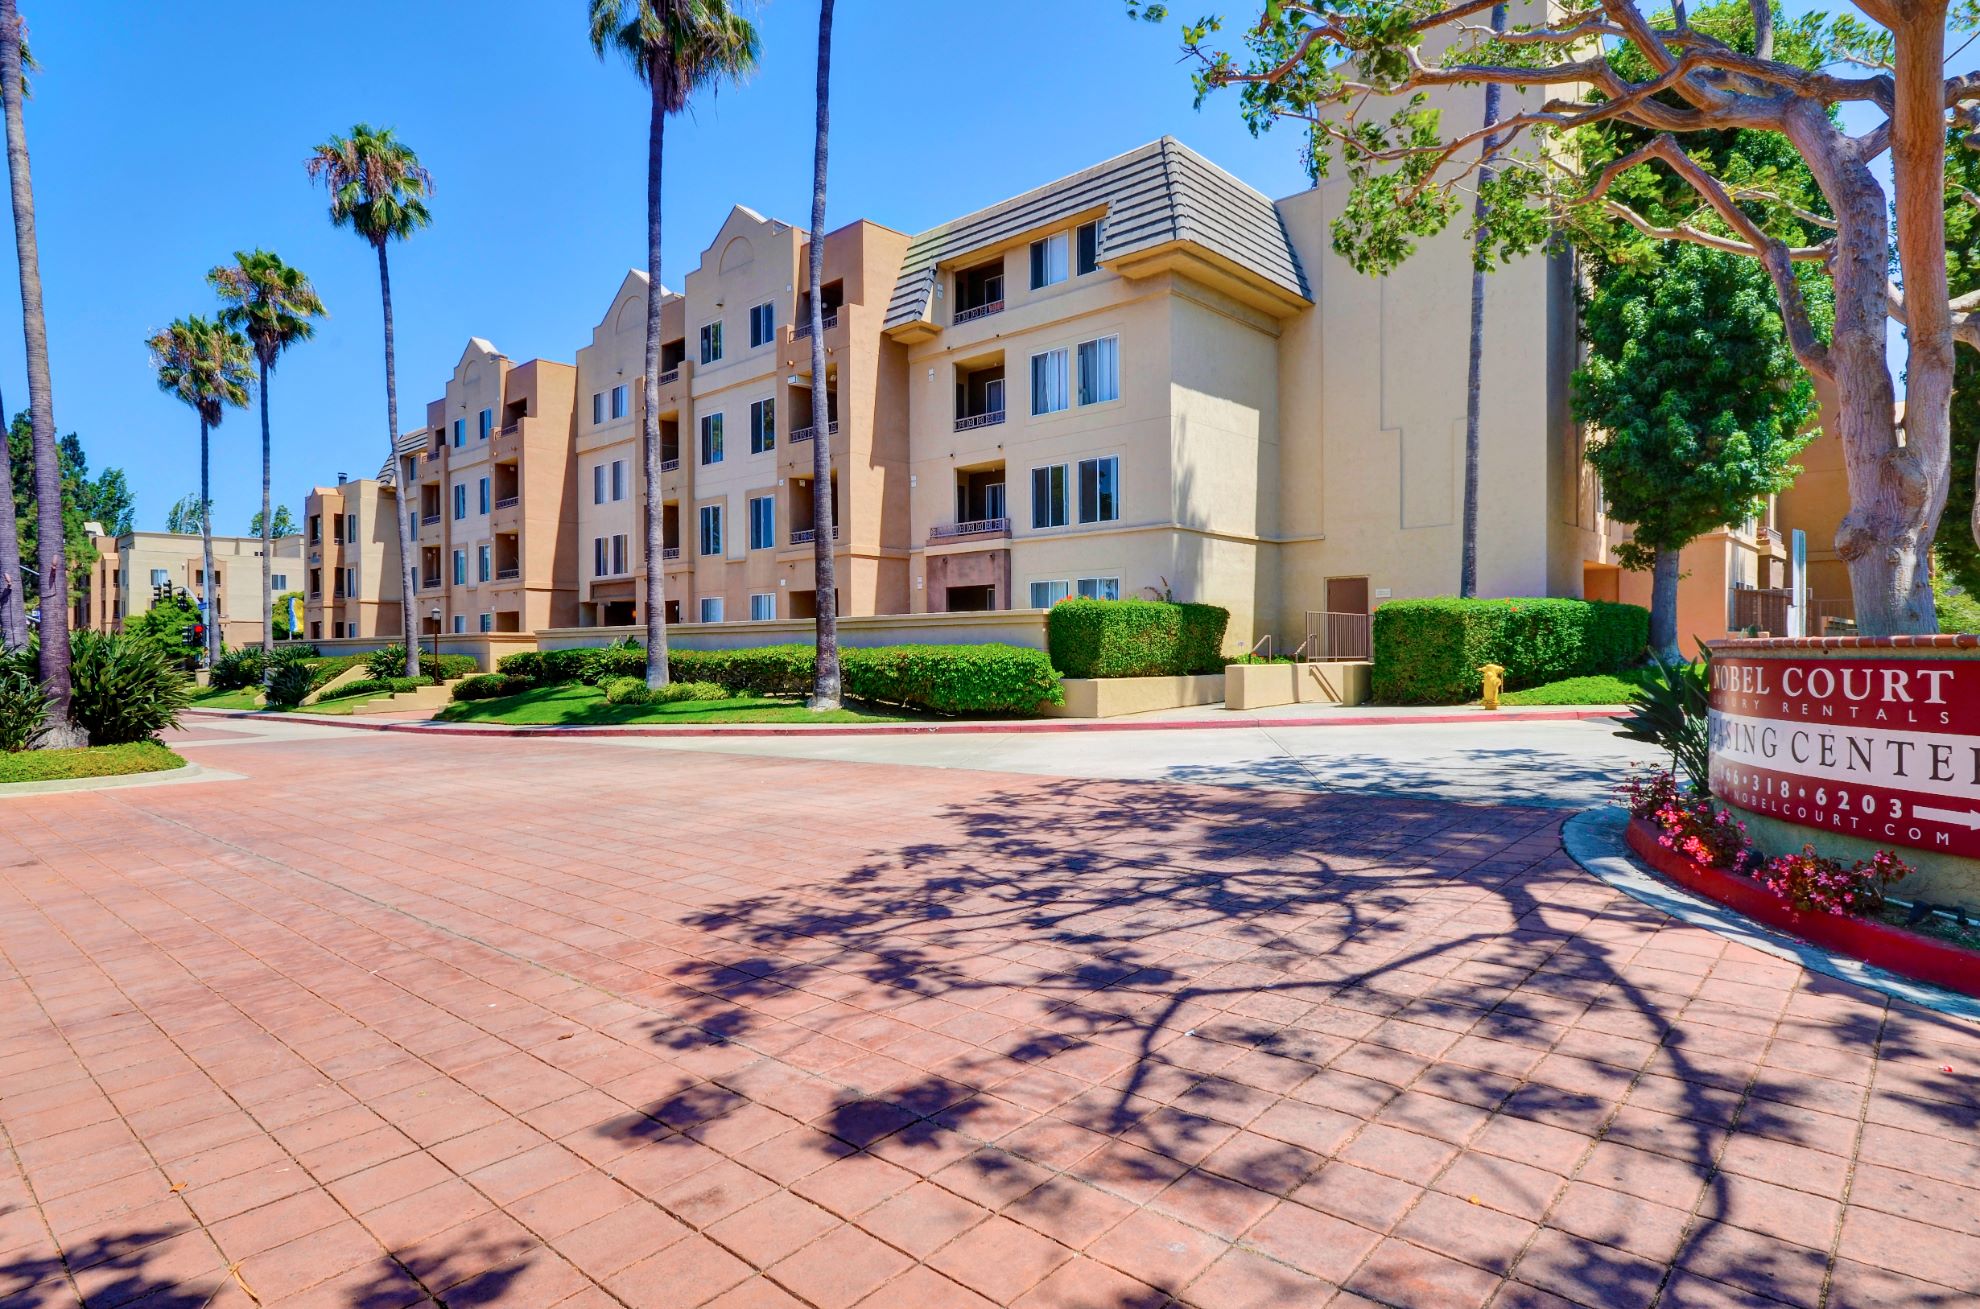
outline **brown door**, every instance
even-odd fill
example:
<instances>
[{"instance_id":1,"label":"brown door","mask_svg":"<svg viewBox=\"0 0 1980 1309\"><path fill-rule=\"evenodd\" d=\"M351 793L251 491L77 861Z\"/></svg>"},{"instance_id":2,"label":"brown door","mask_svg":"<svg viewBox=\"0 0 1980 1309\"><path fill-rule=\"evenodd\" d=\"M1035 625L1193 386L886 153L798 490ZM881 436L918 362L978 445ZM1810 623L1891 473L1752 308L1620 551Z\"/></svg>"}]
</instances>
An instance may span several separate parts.
<instances>
[{"instance_id":1,"label":"brown door","mask_svg":"<svg viewBox=\"0 0 1980 1309\"><path fill-rule=\"evenodd\" d=\"M1364 577L1329 578L1326 583L1326 606L1329 613L1369 614L1369 596L1368 579Z\"/></svg>"},{"instance_id":2,"label":"brown door","mask_svg":"<svg viewBox=\"0 0 1980 1309\"><path fill-rule=\"evenodd\" d=\"M1364 577L1327 578L1326 587L1326 614L1319 619L1320 626L1309 634L1309 645L1313 657L1330 660L1365 660L1371 657L1368 578ZM1309 617L1309 625L1316 620Z\"/></svg>"}]
</instances>

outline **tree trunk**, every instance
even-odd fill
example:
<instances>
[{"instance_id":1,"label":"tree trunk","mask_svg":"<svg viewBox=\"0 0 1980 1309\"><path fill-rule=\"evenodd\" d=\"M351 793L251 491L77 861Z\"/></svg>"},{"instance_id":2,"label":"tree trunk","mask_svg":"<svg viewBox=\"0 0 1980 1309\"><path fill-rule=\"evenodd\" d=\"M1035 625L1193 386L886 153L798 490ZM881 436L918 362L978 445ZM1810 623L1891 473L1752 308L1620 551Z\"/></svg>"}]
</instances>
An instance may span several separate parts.
<instances>
[{"instance_id":1,"label":"tree trunk","mask_svg":"<svg viewBox=\"0 0 1980 1309\"><path fill-rule=\"evenodd\" d=\"M268 389L269 364L264 357L259 363L262 471L261 520L261 599L263 629L262 646L263 686L267 685L273 666L272 566L271 447Z\"/></svg>"},{"instance_id":2,"label":"tree trunk","mask_svg":"<svg viewBox=\"0 0 1980 1309\"><path fill-rule=\"evenodd\" d=\"M28 640L18 527L10 502L8 509L0 515L0 646L10 653L27 647ZM12 489L11 442L7 439L5 402L0 399L0 484Z\"/></svg>"},{"instance_id":3,"label":"tree trunk","mask_svg":"<svg viewBox=\"0 0 1980 1309\"><path fill-rule=\"evenodd\" d=\"M1480 167L1474 209L1474 236L1470 307L1460 582L1459 593L1464 599L1477 596L1477 572L1483 339L1486 281L1484 257L1488 234L1484 224L1486 209L1485 190L1494 173L1488 162ZM1501 103L1501 86L1489 82L1484 89L1483 126L1489 128L1498 122ZM1504 28L1507 7L1500 3L1491 10L1490 25L1495 32ZM1481 155L1489 162L1498 145L1496 132L1487 136L1481 146Z\"/></svg>"},{"instance_id":4,"label":"tree trunk","mask_svg":"<svg viewBox=\"0 0 1980 1309\"><path fill-rule=\"evenodd\" d=\"M61 474L52 405L52 389L31 180L22 109L21 21L16 0L0 0L0 105L4 105L6 142L22 304L37 512L40 632L39 672L50 699L49 725L39 744L46 749L86 744L86 737L72 722L68 593Z\"/></svg>"},{"instance_id":5,"label":"tree trunk","mask_svg":"<svg viewBox=\"0 0 1980 1309\"><path fill-rule=\"evenodd\" d=\"M641 451L646 489L642 501L646 572L645 584L646 680L650 688L664 687L670 679L665 608L664 508L661 503L662 471L659 406L663 292L662 283L662 189L665 112L661 87L664 80L654 72L649 127L647 268L649 276L643 373L645 394L642 399Z\"/></svg>"},{"instance_id":6,"label":"tree trunk","mask_svg":"<svg viewBox=\"0 0 1980 1309\"><path fill-rule=\"evenodd\" d=\"M216 578L212 543L210 501L210 426L203 416L200 425L200 524L203 564L201 593L206 667L212 669L220 651L220 633Z\"/></svg>"},{"instance_id":7,"label":"tree trunk","mask_svg":"<svg viewBox=\"0 0 1980 1309\"><path fill-rule=\"evenodd\" d=\"M831 438L829 397L822 300L822 271L827 191L831 42L834 0L821 0L816 87L816 123L811 230L808 269L811 339L814 492L813 497L815 626L816 642L814 687L809 707L818 712L841 707L842 689L838 644L834 522L831 491Z\"/></svg>"},{"instance_id":8,"label":"tree trunk","mask_svg":"<svg viewBox=\"0 0 1980 1309\"><path fill-rule=\"evenodd\" d=\"M1661 549L1656 552L1652 570L1652 586L1649 625L1649 647L1652 654L1667 665L1686 662L1678 640L1678 621L1677 612L1680 576L1680 551L1676 549Z\"/></svg>"},{"instance_id":9,"label":"tree trunk","mask_svg":"<svg viewBox=\"0 0 1980 1309\"><path fill-rule=\"evenodd\" d=\"M417 598L413 572L416 541L411 529L411 514L417 511L418 487L403 471L397 446L399 434L397 415L394 326L387 246L381 240L377 245L382 303L389 451L387 466L395 470L395 479L401 481L397 528L401 549L402 628L406 654L403 674L411 679L419 676L419 646L417 626Z\"/></svg>"}]
</instances>

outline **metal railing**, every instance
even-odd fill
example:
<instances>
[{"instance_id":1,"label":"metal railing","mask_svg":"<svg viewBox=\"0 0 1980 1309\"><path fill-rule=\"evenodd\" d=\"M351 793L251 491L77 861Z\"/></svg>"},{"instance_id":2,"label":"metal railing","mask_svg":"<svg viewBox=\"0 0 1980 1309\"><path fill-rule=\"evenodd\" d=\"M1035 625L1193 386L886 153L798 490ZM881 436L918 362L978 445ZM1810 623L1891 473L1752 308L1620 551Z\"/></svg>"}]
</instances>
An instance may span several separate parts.
<instances>
[{"instance_id":1,"label":"metal railing","mask_svg":"<svg viewBox=\"0 0 1980 1309\"><path fill-rule=\"evenodd\" d=\"M438 589L442 584L442 579L438 577L429 577L422 579L421 584L422 589Z\"/></svg>"},{"instance_id":2,"label":"metal railing","mask_svg":"<svg viewBox=\"0 0 1980 1309\"><path fill-rule=\"evenodd\" d=\"M794 545L812 543L816 541L816 530L811 528L793 530L790 535L790 543ZM831 531L831 539L835 541L839 539L841 529L835 524Z\"/></svg>"},{"instance_id":3,"label":"metal railing","mask_svg":"<svg viewBox=\"0 0 1980 1309\"><path fill-rule=\"evenodd\" d=\"M500 430L500 435L508 435L513 434L519 431L522 419L519 419L503 426Z\"/></svg>"},{"instance_id":4,"label":"metal railing","mask_svg":"<svg viewBox=\"0 0 1980 1309\"><path fill-rule=\"evenodd\" d=\"M519 496L509 496L496 499L494 503L495 509L500 510L516 507L519 503Z\"/></svg>"},{"instance_id":5,"label":"metal railing","mask_svg":"<svg viewBox=\"0 0 1980 1309\"><path fill-rule=\"evenodd\" d=\"M437 513L423 515L421 521L422 526L431 526L438 525L441 521L441 515Z\"/></svg>"},{"instance_id":6,"label":"metal railing","mask_svg":"<svg viewBox=\"0 0 1980 1309\"><path fill-rule=\"evenodd\" d=\"M807 442L816 438L816 428L815 424L793 430L787 438L792 444ZM828 435L834 436L838 435L840 423L836 420L828 422L827 429Z\"/></svg>"},{"instance_id":7,"label":"metal railing","mask_svg":"<svg viewBox=\"0 0 1980 1309\"><path fill-rule=\"evenodd\" d=\"M680 468L681 462L679 458L664 459L661 464L661 472L666 473L677 471Z\"/></svg>"},{"instance_id":8,"label":"metal railing","mask_svg":"<svg viewBox=\"0 0 1980 1309\"><path fill-rule=\"evenodd\" d=\"M676 366L661 373L658 379L658 384L663 387L679 381L681 374L680 365Z\"/></svg>"},{"instance_id":9,"label":"metal railing","mask_svg":"<svg viewBox=\"0 0 1980 1309\"><path fill-rule=\"evenodd\" d=\"M1806 633L1813 636L1852 635L1856 633L1853 598L1835 599L1810 599L1808 603L1809 612L1806 624Z\"/></svg>"},{"instance_id":10,"label":"metal railing","mask_svg":"<svg viewBox=\"0 0 1980 1309\"><path fill-rule=\"evenodd\" d=\"M961 432L1005 423L1006 411L1001 409L984 413L957 417L954 431Z\"/></svg>"},{"instance_id":11,"label":"metal railing","mask_svg":"<svg viewBox=\"0 0 1980 1309\"><path fill-rule=\"evenodd\" d=\"M518 579L520 575L520 570L519 566L500 567L495 570L495 576L498 581L513 580Z\"/></svg>"},{"instance_id":12,"label":"metal railing","mask_svg":"<svg viewBox=\"0 0 1980 1309\"><path fill-rule=\"evenodd\" d=\"M808 313L804 320L795 326L793 332L793 340L809 338L813 330ZM822 321L824 329L829 331L838 325L838 312L834 310L824 315Z\"/></svg>"},{"instance_id":13,"label":"metal railing","mask_svg":"<svg viewBox=\"0 0 1980 1309\"><path fill-rule=\"evenodd\" d=\"M955 314L952 325L960 326L972 321L999 313L1005 308L1002 298L959 311Z\"/></svg>"},{"instance_id":14,"label":"metal railing","mask_svg":"<svg viewBox=\"0 0 1980 1309\"><path fill-rule=\"evenodd\" d=\"M1360 661L1372 659L1372 615L1365 613L1326 611L1308 611L1305 615L1306 638L1301 648L1304 658L1314 662Z\"/></svg>"},{"instance_id":15,"label":"metal railing","mask_svg":"<svg viewBox=\"0 0 1980 1309\"><path fill-rule=\"evenodd\" d=\"M998 535L1008 535L1010 530L1010 518L1000 517L937 525L931 528L930 535L931 540Z\"/></svg>"},{"instance_id":16,"label":"metal railing","mask_svg":"<svg viewBox=\"0 0 1980 1309\"><path fill-rule=\"evenodd\" d=\"M681 550L679 546L663 548L662 553L663 562L671 562L678 561L681 556Z\"/></svg>"}]
</instances>

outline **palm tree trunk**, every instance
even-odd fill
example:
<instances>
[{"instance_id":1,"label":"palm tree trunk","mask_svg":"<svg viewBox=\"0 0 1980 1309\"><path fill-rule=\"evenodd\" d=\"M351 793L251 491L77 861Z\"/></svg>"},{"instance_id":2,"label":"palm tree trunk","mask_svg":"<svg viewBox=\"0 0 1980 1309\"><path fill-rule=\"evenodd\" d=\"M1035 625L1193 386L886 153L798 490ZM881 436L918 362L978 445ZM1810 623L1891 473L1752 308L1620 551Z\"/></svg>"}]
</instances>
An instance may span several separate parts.
<instances>
[{"instance_id":1,"label":"palm tree trunk","mask_svg":"<svg viewBox=\"0 0 1980 1309\"><path fill-rule=\"evenodd\" d=\"M18 528L11 503L0 515L0 644L8 653L26 648L28 638ZM4 400L0 400L0 484L12 489L11 442L6 439L6 414Z\"/></svg>"},{"instance_id":2,"label":"palm tree trunk","mask_svg":"<svg viewBox=\"0 0 1980 1309\"><path fill-rule=\"evenodd\" d=\"M216 578L212 543L210 501L210 426L202 416L200 430L200 521L203 560L202 591L203 608L202 621L205 631L205 650L207 666L211 670L218 656L220 647Z\"/></svg>"},{"instance_id":3,"label":"palm tree trunk","mask_svg":"<svg viewBox=\"0 0 1980 1309\"><path fill-rule=\"evenodd\" d=\"M269 362L264 358L259 361L261 436L263 474L261 504L261 604L263 628L262 647L263 682L265 687L273 665L272 562L271 465L271 446L268 389Z\"/></svg>"},{"instance_id":4,"label":"palm tree trunk","mask_svg":"<svg viewBox=\"0 0 1980 1309\"><path fill-rule=\"evenodd\" d=\"M1680 551L1676 549L1661 549L1656 552L1652 567L1652 589L1649 624L1649 644L1652 654L1661 661L1673 664L1683 662L1685 658L1679 645L1677 615L1680 574Z\"/></svg>"},{"instance_id":5,"label":"palm tree trunk","mask_svg":"<svg viewBox=\"0 0 1980 1309\"><path fill-rule=\"evenodd\" d=\"M834 527L831 490L831 431L821 284L827 195L831 43L834 0L821 0L816 83L816 125L808 284L810 309L813 424L813 505L816 642L814 688L809 707L819 712L841 707L842 691L838 641Z\"/></svg>"},{"instance_id":6,"label":"palm tree trunk","mask_svg":"<svg viewBox=\"0 0 1980 1309\"><path fill-rule=\"evenodd\" d=\"M37 508L40 632L39 670L50 699L49 727L41 739L43 749L84 744L86 740L70 718L71 693L68 591L61 476L52 405L52 390L31 178L22 111L21 21L16 0L0 0L0 104L4 105L6 141L22 303Z\"/></svg>"},{"instance_id":7,"label":"palm tree trunk","mask_svg":"<svg viewBox=\"0 0 1980 1309\"><path fill-rule=\"evenodd\" d=\"M1485 247L1489 237L1483 221L1486 209L1485 191L1494 171L1488 164L1498 145L1497 134L1486 136L1480 149L1488 162L1480 168L1474 211L1474 240L1469 332L1464 491L1459 595L1468 599L1477 595L1477 575L1482 371L1485 295ZM1489 129L1499 120L1501 89L1496 82L1485 87L1483 125ZM1504 29L1506 6L1500 3L1493 8L1490 21L1494 31Z\"/></svg>"},{"instance_id":8,"label":"palm tree trunk","mask_svg":"<svg viewBox=\"0 0 1980 1309\"><path fill-rule=\"evenodd\" d=\"M664 508L660 501L662 481L659 404L662 321L662 188L665 111L660 88L662 79L655 77L650 112L649 137L647 266L649 275L645 349L643 362L644 390L641 432L641 450L645 484L642 506L645 549L646 682L651 689L667 685L670 679L665 610L664 545Z\"/></svg>"},{"instance_id":9,"label":"palm tree trunk","mask_svg":"<svg viewBox=\"0 0 1980 1309\"><path fill-rule=\"evenodd\" d=\"M402 627L405 650L405 677L419 677L419 647L416 618L417 600L413 574L415 541L411 532L410 517L417 500L418 489L405 474L399 462L393 308L386 246L381 240L377 246L382 301L389 451L387 466L395 470L395 480L402 482L396 523L401 550Z\"/></svg>"}]
</instances>

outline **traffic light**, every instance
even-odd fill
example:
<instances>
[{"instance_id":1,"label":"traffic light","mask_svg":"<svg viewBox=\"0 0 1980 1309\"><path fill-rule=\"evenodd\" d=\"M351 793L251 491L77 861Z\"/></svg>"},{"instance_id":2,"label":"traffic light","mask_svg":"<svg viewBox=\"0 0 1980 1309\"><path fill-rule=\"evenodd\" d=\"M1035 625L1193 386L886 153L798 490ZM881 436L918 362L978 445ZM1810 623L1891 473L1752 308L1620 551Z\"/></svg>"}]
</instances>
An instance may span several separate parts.
<instances>
[{"instance_id":1,"label":"traffic light","mask_svg":"<svg viewBox=\"0 0 1980 1309\"><path fill-rule=\"evenodd\" d=\"M186 624L182 629L182 643L187 646L196 649L204 646L205 628L203 623Z\"/></svg>"}]
</instances>

